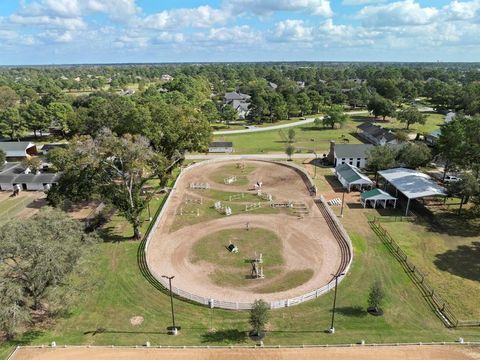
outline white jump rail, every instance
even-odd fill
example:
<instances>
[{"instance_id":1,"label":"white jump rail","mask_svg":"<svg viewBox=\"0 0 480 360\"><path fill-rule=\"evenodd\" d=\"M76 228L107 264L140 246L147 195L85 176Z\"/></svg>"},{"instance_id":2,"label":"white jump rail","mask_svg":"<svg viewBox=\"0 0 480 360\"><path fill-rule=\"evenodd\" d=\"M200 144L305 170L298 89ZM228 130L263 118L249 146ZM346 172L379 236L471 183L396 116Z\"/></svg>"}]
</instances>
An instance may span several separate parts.
<instances>
[{"instance_id":1,"label":"white jump rail","mask_svg":"<svg viewBox=\"0 0 480 360\"><path fill-rule=\"evenodd\" d=\"M150 232L147 237L145 245L145 254L148 270L152 275L165 289L169 289L169 283L163 278L149 267L148 252L151 240L158 226L169 206L177 185L185 174L199 167L214 163L233 161L227 157L221 159L213 159L207 160L193 164L183 169L177 178ZM248 310L252 308L253 303L221 301L221 299L207 298L190 293L182 289L172 286L172 292L179 297L207 306L231 310ZM271 309L278 309L297 305L316 298L325 294L335 287L335 281L333 278L330 282L322 287L307 293L293 298L271 301L269 304ZM345 273L338 278L339 283L342 281L348 272L353 258L353 250L351 240L341 224L325 202L325 200L322 195L320 198L332 220L347 244L349 249L349 260L344 269L339 269L339 272ZM304 175L308 182L309 190L315 194L316 188L314 182L306 170L296 164L262 159L257 159L249 157L244 160L267 162L290 167L300 172ZM237 156L235 160L239 160Z\"/></svg>"}]
</instances>

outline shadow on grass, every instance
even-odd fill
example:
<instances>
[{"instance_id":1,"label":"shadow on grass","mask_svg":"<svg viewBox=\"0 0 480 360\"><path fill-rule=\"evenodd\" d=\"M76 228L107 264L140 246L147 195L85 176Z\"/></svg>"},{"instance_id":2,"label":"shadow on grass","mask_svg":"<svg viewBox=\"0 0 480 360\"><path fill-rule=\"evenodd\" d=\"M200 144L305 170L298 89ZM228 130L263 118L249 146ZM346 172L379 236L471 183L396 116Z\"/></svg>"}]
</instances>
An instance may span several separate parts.
<instances>
[{"instance_id":1,"label":"shadow on grass","mask_svg":"<svg viewBox=\"0 0 480 360\"><path fill-rule=\"evenodd\" d=\"M360 306L348 306L344 307L337 307L335 312L344 316L353 317L363 317L367 315L367 311L363 308Z\"/></svg>"},{"instance_id":2,"label":"shadow on grass","mask_svg":"<svg viewBox=\"0 0 480 360\"><path fill-rule=\"evenodd\" d=\"M335 175L331 174L333 175L325 175L325 178L326 180L334 191L337 192L342 192L343 190L342 186L340 182Z\"/></svg>"},{"instance_id":3,"label":"shadow on grass","mask_svg":"<svg viewBox=\"0 0 480 360\"><path fill-rule=\"evenodd\" d=\"M425 216L424 219L428 225L429 231L439 233L444 233L451 236L472 237L480 235L480 224L478 223L478 219L471 215L466 211L459 216L457 212L449 211L443 211L441 212L437 212L430 216Z\"/></svg>"},{"instance_id":4,"label":"shadow on grass","mask_svg":"<svg viewBox=\"0 0 480 360\"><path fill-rule=\"evenodd\" d=\"M462 245L453 250L449 250L445 253L436 255L436 258L433 263L441 270L446 271L457 276L476 281L480 281L480 242L476 241L469 245Z\"/></svg>"},{"instance_id":5,"label":"shadow on grass","mask_svg":"<svg viewBox=\"0 0 480 360\"><path fill-rule=\"evenodd\" d=\"M103 240L105 242L109 242L113 243L127 241L132 241L134 237L129 237L121 236L115 233L115 227L111 226L107 226L109 227L104 227L98 230L98 232L100 236Z\"/></svg>"},{"instance_id":6,"label":"shadow on grass","mask_svg":"<svg viewBox=\"0 0 480 360\"><path fill-rule=\"evenodd\" d=\"M127 331L113 330L109 330L100 328L93 331L86 331L82 334L86 335L90 335L95 336L99 334L150 334L157 335L168 334L168 330L153 332L155 331L148 332L150 331Z\"/></svg>"},{"instance_id":7,"label":"shadow on grass","mask_svg":"<svg viewBox=\"0 0 480 360\"><path fill-rule=\"evenodd\" d=\"M229 329L227 330L222 330L211 332L204 333L202 336L202 343L211 343L209 342L217 343L226 342L226 341L230 342L241 343L246 342L247 338L247 333L243 331L240 331L236 329Z\"/></svg>"},{"instance_id":8,"label":"shadow on grass","mask_svg":"<svg viewBox=\"0 0 480 360\"><path fill-rule=\"evenodd\" d=\"M29 345L33 341L44 334L44 331L33 330L24 333L19 337L12 340L7 341L4 343L2 343L2 345L13 346L13 347L20 346L24 346ZM0 337L0 341L1 343L1 339Z\"/></svg>"}]
</instances>

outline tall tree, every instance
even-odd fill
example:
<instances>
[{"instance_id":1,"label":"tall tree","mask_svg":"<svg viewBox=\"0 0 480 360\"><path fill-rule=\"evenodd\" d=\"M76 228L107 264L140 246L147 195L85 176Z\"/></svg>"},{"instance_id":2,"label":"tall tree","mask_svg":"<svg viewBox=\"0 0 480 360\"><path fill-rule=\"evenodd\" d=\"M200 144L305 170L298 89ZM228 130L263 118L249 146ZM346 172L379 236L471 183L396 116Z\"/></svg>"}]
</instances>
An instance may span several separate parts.
<instances>
[{"instance_id":1,"label":"tall tree","mask_svg":"<svg viewBox=\"0 0 480 360\"><path fill-rule=\"evenodd\" d=\"M16 292L21 291L21 294L14 294L3 300L13 306L12 300L24 298L24 302L19 305L36 310L45 310L49 311L62 304L62 299L55 298L56 289L67 286L67 277L75 268L79 260L96 238L85 234L81 223L70 218L59 210L47 209L29 219L8 223L0 228L0 260L2 264L0 268L0 277L7 288ZM11 308L10 313L15 310Z\"/></svg>"},{"instance_id":2,"label":"tall tree","mask_svg":"<svg viewBox=\"0 0 480 360\"><path fill-rule=\"evenodd\" d=\"M27 127L25 121L20 115L18 109L14 107L10 107L0 112L0 133L8 135L12 141L15 140L19 140L22 133L26 131Z\"/></svg>"},{"instance_id":3,"label":"tall tree","mask_svg":"<svg viewBox=\"0 0 480 360\"><path fill-rule=\"evenodd\" d=\"M388 169L394 167L396 163L397 151L393 146L389 145L382 145L373 147L367 150L367 163L368 167L374 171L376 180L378 183L378 171Z\"/></svg>"},{"instance_id":4,"label":"tall tree","mask_svg":"<svg viewBox=\"0 0 480 360\"><path fill-rule=\"evenodd\" d=\"M250 312L249 322L252 327L252 335L256 336L260 336L264 331L269 319L269 307L267 303L262 300L256 300L254 303Z\"/></svg>"},{"instance_id":5,"label":"tall tree","mask_svg":"<svg viewBox=\"0 0 480 360\"><path fill-rule=\"evenodd\" d=\"M27 106L23 107L21 111L21 115L23 118L29 130L33 131L36 138L38 133L39 131L42 136L42 132L47 129L50 125L50 121L47 115L46 109L41 105L34 102L30 102Z\"/></svg>"},{"instance_id":6,"label":"tall tree","mask_svg":"<svg viewBox=\"0 0 480 360\"><path fill-rule=\"evenodd\" d=\"M0 169L1 169L6 161L6 154L4 150L0 149Z\"/></svg>"},{"instance_id":7,"label":"tall tree","mask_svg":"<svg viewBox=\"0 0 480 360\"><path fill-rule=\"evenodd\" d=\"M323 118L322 120L324 127L330 126L333 130L337 124L341 127L348 121L348 115L346 115L343 111L342 107L338 106L332 106L327 110L326 114Z\"/></svg>"},{"instance_id":8,"label":"tall tree","mask_svg":"<svg viewBox=\"0 0 480 360\"><path fill-rule=\"evenodd\" d=\"M398 157L398 162L404 166L408 168L412 168L414 169L427 164L432 158L431 150L426 144L422 143L407 143L399 150Z\"/></svg>"},{"instance_id":9,"label":"tall tree","mask_svg":"<svg viewBox=\"0 0 480 360\"><path fill-rule=\"evenodd\" d=\"M0 86L0 111L16 106L17 103L20 99L16 92L11 88L7 86Z\"/></svg>"},{"instance_id":10,"label":"tall tree","mask_svg":"<svg viewBox=\"0 0 480 360\"><path fill-rule=\"evenodd\" d=\"M469 198L473 196L478 196L480 192L480 185L479 180L469 173L463 173L460 181L450 183L448 186L449 193L452 195L457 196L461 198L460 205L458 212L459 216L460 215L464 204L468 202Z\"/></svg>"},{"instance_id":11,"label":"tall tree","mask_svg":"<svg viewBox=\"0 0 480 360\"><path fill-rule=\"evenodd\" d=\"M373 96L369 101L367 107L370 112L376 117L382 116L383 120L385 120L387 116L393 116L395 113L395 107L392 101L384 98L380 96Z\"/></svg>"},{"instance_id":12,"label":"tall tree","mask_svg":"<svg viewBox=\"0 0 480 360\"><path fill-rule=\"evenodd\" d=\"M415 107L409 107L403 110L402 110L397 113L397 119L401 122L406 124L406 129L408 130L410 126L410 125L418 123L419 124L425 124L427 117L427 116L422 113Z\"/></svg>"},{"instance_id":13,"label":"tall tree","mask_svg":"<svg viewBox=\"0 0 480 360\"><path fill-rule=\"evenodd\" d=\"M47 108L47 113L51 120L54 126L60 129L60 130L65 137L69 130L68 122L70 117L74 114L72 106L70 104L62 102L51 102Z\"/></svg>"},{"instance_id":14,"label":"tall tree","mask_svg":"<svg viewBox=\"0 0 480 360\"><path fill-rule=\"evenodd\" d=\"M230 122L234 121L238 118L238 114L236 109L235 109L230 105L226 104L228 105L224 105L221 112L221 118L228 126Z\"/></svg>"},{"instance_id":15,"label":"tall tree","mask_svg":"<svg viewBox=\"0 0 480 360\"><path fill-rule=\"evenodd\" d=\"M59 158L54 165L64 173L57 187L53 187L49 193L49 197L62 196L68 199L73 195L78 195L78 188L88 189L90 195L97 194L109 201L132 226L135 239L141 239L140 227L141 223L140 215L146 208L153 194L147 184L151 179L159 176L158 172L163 169L162 157L151 149L149 140L138 135L134 136L127 134L119 138L106 128L95 139L88 137L77 138L73 140L65 151L63 159ZM89 194L82 191L80 195L85 196Z\"/></svg>"}]
</instances>

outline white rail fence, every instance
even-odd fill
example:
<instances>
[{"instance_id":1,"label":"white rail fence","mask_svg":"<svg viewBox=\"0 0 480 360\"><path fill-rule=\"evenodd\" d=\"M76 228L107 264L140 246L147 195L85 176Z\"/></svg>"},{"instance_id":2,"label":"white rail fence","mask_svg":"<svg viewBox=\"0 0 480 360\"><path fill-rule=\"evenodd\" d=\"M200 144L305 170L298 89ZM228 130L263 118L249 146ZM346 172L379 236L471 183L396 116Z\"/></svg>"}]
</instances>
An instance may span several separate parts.
<instances>
[{"instance_id":1,"label":"white rail fence","mask_svg":"<svg viewBox=\"0 0 480 360\"><path fill-rule=\"evenodd\" d=\"M221 159L212 159L193 164L183 169L177 178L170 193L153 225L150 233L148 234L145 246L146 261L148 270L164 288L169 289L169 283L161 275L156 273L150 268L148 258L148 249L152 238L157 228L169 206L174 193L175 193L177 184L185 174L199 167L214 163L233 161L225 157ZM178 296L185 299L211 307L233 310L250 310L254 303L248 302L233 302L223 301L219 299L209 298L193 294L182 289L172 286L172 292ZM322 287L302 295L292 298L280 300L270 302L270 309L277 309L297 305L307 301L312 300L330 291L335 285L335 281L333 278L330 282ZM352 261L352 249L351 240L341 224L327 205L325 207L339 231L342 235L343 239L348 245L350 254L350 258L345 268L338 271L346 274L338 277L338 282L342 281L348 271ZM270 161L263 159L255 159L249 158L244 160L267 162L291 167L298 171L302 172L309 183L309 190L315 189L315 185L308 173L304 169L297 165L278 161ZM319 199L326 205L323 196Z\"/></svg>"}]
</instances>

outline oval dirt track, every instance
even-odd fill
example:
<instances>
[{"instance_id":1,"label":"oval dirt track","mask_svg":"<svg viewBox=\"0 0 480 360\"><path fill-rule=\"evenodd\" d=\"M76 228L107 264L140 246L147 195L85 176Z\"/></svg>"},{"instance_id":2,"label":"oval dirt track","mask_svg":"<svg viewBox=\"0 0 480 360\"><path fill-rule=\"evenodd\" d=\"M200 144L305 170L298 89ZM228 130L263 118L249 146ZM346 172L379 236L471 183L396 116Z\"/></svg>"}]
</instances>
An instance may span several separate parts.
<instances>
[{"instance_id":1,"label":"oval dirt track","mask_svg":"<svg viewBox=\"0 0 480 360\"><path fill-rule=\"evenodd\" d=\"M318 208L315 204L301 176L292 168L278 164L260 161L249 161L245 163L255 165L255 170L248 175L249 185L244 186L217 184L209 177L229 162L219 162L202 165L183 174L177 183L163 217L160 221L146 251L147 262L150 270L157 279L164 275L175 275L174 287L202 297L221 301L250 303L260 298L266 301L282 300L299 296L322 287L328 283L339 268L341 261L341 249ZM306 282L296 287L284 291L272 293L259 293L250 289L215 285L208 276L212 269L212 265L189 262L191 248L196 241L207 235L220 230L233 228L244 229L247 222L253 227L263 228L275 232L282 241L285 266L290 270L309 268L313 270L313 276ZM213 190L246 192L257 179L262 179L264 191L273 195L276 202L293 200L307 204L309 213L302 218L286 214L267 214L243 213L188 226L172 232L170 230L178 209L182 204L185 194L202 194L189 188L190 182L208 182Z\"/></svg>"}]
</instances>

